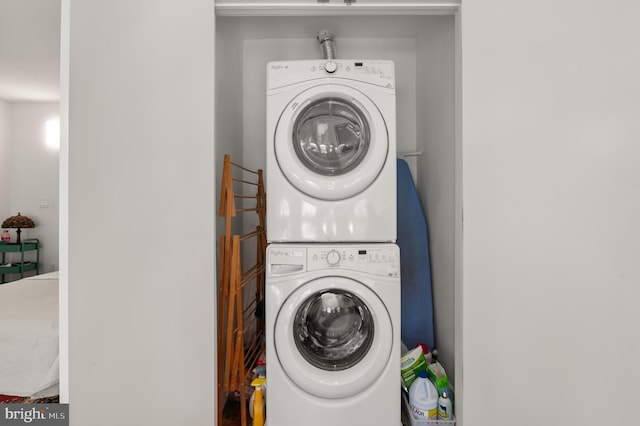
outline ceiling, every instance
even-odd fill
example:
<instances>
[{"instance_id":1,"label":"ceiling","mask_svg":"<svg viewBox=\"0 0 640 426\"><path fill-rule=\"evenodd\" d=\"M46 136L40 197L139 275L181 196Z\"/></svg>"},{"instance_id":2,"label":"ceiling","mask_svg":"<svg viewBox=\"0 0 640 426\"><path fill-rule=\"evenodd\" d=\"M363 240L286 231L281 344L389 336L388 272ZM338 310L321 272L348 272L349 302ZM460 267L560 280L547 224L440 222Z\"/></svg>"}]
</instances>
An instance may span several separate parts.
<instances>
[{"instance_id":1,"label":"ceiling","mask_svg":"<svg viewBox=\"0 0 640 426\"><path fill-rule=\"evenodd\" d=\"M33 101L59 101L60 35L61 0L0 0L0 99L10 102Z\"/></svg>"}]
</instances>

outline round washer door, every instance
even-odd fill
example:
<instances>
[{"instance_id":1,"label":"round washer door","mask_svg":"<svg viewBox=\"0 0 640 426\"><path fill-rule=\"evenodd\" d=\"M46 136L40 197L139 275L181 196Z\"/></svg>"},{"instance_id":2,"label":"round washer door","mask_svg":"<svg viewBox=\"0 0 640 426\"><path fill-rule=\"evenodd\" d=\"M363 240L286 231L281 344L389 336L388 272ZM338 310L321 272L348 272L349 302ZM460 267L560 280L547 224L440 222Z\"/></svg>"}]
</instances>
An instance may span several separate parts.
<instances>
[{"instance_id":1,"label":"round washer door","mask_svg":"<svg viewBox=\"0 0 640 426\"><path fill-rule=\"evenodd\" d=\"M279 118L275 133L275 153L280 169L290 183L302 192L314 198L333 201L354 197L373 183L381 171L387 158L389 145L387 128L383 117L376 105L363 93L351 87L339 84L326 84L307 89L296 96L286 107Z\"/></svg>"},{"instance_id":2,"label":"round washer door","mask_svg":"<svg viewBox=\"0 0 640 426\"><path fill-rule=\"evenodd\" d=\"M357 281L344 277L324 277L309 282L299 287L286 299L277 315L274 328L275 349L279 363L286 374L298 387L315 396L326 398L343 398L358 394L368 388L380 377L390 358L393 339L392 323L388 311L378 296L368 287Z\"/></svg>"}]
</instances>

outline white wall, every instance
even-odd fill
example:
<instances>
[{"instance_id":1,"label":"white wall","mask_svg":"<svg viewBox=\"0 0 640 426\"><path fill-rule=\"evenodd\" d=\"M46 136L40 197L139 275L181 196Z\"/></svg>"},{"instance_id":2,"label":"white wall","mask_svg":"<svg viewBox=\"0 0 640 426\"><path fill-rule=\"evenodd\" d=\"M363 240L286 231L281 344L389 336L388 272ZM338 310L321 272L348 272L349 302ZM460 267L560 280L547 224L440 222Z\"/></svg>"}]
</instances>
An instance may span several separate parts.
<instances>
[{"instance_id":1,"label":"white wall","mask_svg":"<svg viewBox=\"0 0 640 426\"><path fill-rule=\"evenodd\" d=\"M59 118L59 104L55 102L10 102L12 135L11 140L11 178L9 202L10 215L22 214L31 218L35 222L36 228L22 230L21 239L38 238L41 244L40 257L40 273L49 272L58 269L58 185L59 155L58 150L46 146L46 121ZM16 240L15 230L11 230L12 241ZM43 202L48 207L42 207Z\"/></svg>"},{"instance_id":2,"label":"white wall","mask_svg":"<svg viewBox=\"0 0 640 426\"><path fill-rule=\"evenodd\" d=\"M605 5L595 0L540 1L516 0L464 1L462 23L464 226L463 361L464 387L463 416L464 426L637 424L637 398L640 393L639 285L640 219L640 119L640 51L637 43L640 38L640 3L634 0L620 1Z\"/></svg>"},{"instance_id":3,"label":"white wall","mask_svg":"<svg viewBox=\"0 0 640 426\"><path fill-rule=\"evenodd\" d=\"M225 153L229 155L233 163L244 164L243 152L242 115L242 58L242 47L238 40L229 37L230 29L223 21L218 20L216 24L216 35L215 48L216 64L222 64L222 66L217 66L215 71L216 91L215 105L216 109L216 122L220 124L215 127L215 146L216 168L217 172L215 178L216 200L216 206L219 205L223 166ZM240 221L243 215L239 215L232 223L232 233L242 234ZM217 229L225 230L225 223L223 218L218 218ZM232 174L237 177L239 169L235 169ZM220 231L218 235L223 235L225 231ZM238 190L238 183L234 189Z\"/></svg>"},{"instance_id":4,"label":"white wall","mask_svg":"<svg viewBox=\"0 0 640 426\"><path fill-rule=\"evenodd\" d=\"M455 25L453 16L430 18L429 24L422 27L418 38L417 81L418 93L415 97L419 114L416 124L417 130L417 147L423 154L415 159L417 163L417 188L427 217L432 273L432 286L434 309L434 325L439 361L445 366L449 380L456 385L457 372L454 367L455 352L461 348L455 348L455 282L456 276L454 231L461 227L456 215L461 206L456 206L457 162L456 152L455 105Z\"/></svg>"},{"instance_id":5,"label":"white wall","mask_svg":"<svg viewBox=\"0 0 640 426\"><path fill-rule=\"evenodd\" d=\"M10 169L11 159L11 133L10 104L0 99L0 217L3 219L10 216L10 202L9 204L11 175Z\"/></svg>"},{"instance_id":6,"label":"white wall","mask_svg":"<svg viewBox=\"0 0 640 426\"><path fill-rule=\"evenodd\" d=\"M68 210L69 374L70 424L95 426L120 424L159 425L212 425L215 417L215 365L214 148L214 16L212 0L119 0L107 2L99 0L71 0L62 22L70 21L69 42L69 169Z\"/></svg>"}]
</instances>

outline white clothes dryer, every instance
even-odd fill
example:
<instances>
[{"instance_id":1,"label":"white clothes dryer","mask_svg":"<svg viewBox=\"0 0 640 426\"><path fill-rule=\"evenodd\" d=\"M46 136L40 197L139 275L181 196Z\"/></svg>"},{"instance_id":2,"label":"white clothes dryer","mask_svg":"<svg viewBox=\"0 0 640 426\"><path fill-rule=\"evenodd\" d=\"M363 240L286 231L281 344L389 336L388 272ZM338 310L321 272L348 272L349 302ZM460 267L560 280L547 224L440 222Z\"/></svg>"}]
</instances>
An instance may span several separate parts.
<instances>
[{"instance_id":1,"label":"white clothes dryer","mask_svg":"<svg viewBox=\"0 0 640 426\"><path fill-rule=\"evenodd\" d=\"M265 302L267 381L269 391L266 414L269 425L294 426L303 424L307 426L400 425L400 263L398 246L392 244L336 245L272 244L267 248Z\"/></svg>"},{"instance_id":2,"label":"white clothes dryer","mask_svg":"<svg viewBox=\"0 0 640 426\"><path fill-rule=\"evenodd\" d=\"M394 63L390 61L352 60L307 60L269 63L267 73L267 241L272 242L396 242L396 104Z\"/></svg>"}]
</instances>

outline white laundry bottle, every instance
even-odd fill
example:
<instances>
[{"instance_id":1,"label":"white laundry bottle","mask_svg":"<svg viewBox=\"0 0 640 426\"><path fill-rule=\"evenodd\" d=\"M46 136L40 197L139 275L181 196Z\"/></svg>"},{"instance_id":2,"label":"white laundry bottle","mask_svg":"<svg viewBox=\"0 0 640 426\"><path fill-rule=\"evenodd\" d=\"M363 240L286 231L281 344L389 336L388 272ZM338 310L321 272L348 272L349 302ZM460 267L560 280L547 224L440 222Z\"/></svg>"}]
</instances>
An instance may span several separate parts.
<instances>
[{"instance_id":1,"label":"white laundry bottle","mask_svg":"<svg viewBox=\"0 0 640 426\"><path fill-rule=\"evenodd\" d=\"M416 418L423 419L436 419L438 411L438 400L439 396L435 386L427 376L426 371L422 371L412 384L409 390L409 403L411 411Z\"/></svg>"}]
</instances>

